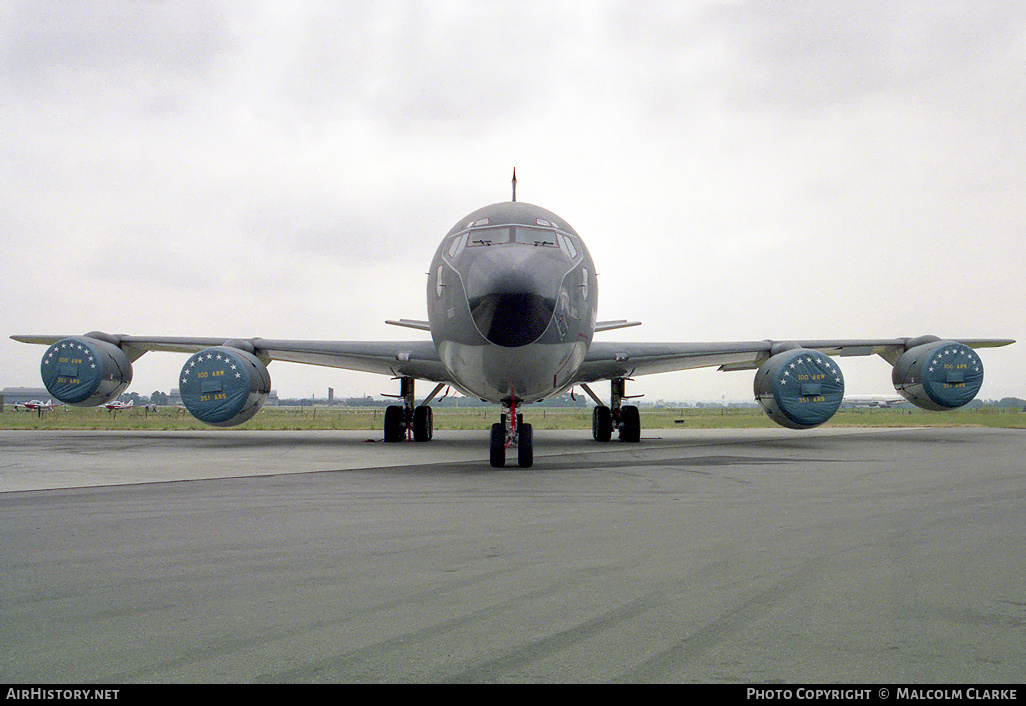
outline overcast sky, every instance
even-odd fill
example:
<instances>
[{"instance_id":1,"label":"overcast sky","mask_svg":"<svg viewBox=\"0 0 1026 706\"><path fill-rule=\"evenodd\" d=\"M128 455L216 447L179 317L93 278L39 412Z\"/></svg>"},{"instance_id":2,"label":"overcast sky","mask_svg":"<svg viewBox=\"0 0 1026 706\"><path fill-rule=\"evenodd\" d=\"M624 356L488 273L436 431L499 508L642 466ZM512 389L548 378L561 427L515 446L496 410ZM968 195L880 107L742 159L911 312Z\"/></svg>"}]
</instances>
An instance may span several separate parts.
<instances>
[{"instance_id":1,"label":"overcast sky","mask_svg":"<svg viewBox=\"0 0 1026 706\"><path fill-rule=\"evenodd\" d=\"M509 199L512 168L518 169L518 198L553 210L571 223L586 241L600 272L600 319L639 318L644 326L600 335L609 340L690 341L938 335L1026 339L1026 148L1026 4L1009 2L653 2L338 1L334 2L0 2L0 360L0 386L39 386L40 348L10 341L14 333L179 335L357 340L410 339L419 333L384 325L385 318L426 318L425 271L439 240L459 218L483 205ZM752 373L694 371L640 378L627 389L650 400L751 400ZM280 396L395 394L399 386L385 377L274 362L270 375ZM1026 395L1026 342L985 352L984 399ZM173 388L185 355L154 353L139 359L132 389L143 394ZM849 393L890 393L890 366L879 358L842 359Z\"/></svg>"}]
</instances>

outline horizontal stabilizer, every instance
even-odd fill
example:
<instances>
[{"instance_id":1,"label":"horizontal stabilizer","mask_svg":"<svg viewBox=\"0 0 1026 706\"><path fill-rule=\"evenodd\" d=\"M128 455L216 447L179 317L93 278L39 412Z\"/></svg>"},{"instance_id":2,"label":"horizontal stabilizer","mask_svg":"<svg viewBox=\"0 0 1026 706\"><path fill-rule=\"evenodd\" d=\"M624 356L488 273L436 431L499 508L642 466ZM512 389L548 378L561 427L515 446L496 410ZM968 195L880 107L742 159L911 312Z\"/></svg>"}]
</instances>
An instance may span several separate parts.
<instances>
[{"instance_id":1,"label":"horizontal stabilizer","mask_svg":"<svg viewBox=\"0 0 1026 706\"><path fill-rule=\"evenodd\" d=\"M640 321L614 320L610 321L597 322L595 326L595 332L599 332L642 325Z\"/></svg>"},{"instance_id":2,"label":"horizontal stabilizer","mask_svg":"<svg viewBox=\"0 0 1026 706\"><path fill-rule=\"evenodd\" d=\"M387 324L420 330L431 331L430 322L426 321L406 319L402 319L398 320L386 320Z\"/></svg>"}]
</instances>

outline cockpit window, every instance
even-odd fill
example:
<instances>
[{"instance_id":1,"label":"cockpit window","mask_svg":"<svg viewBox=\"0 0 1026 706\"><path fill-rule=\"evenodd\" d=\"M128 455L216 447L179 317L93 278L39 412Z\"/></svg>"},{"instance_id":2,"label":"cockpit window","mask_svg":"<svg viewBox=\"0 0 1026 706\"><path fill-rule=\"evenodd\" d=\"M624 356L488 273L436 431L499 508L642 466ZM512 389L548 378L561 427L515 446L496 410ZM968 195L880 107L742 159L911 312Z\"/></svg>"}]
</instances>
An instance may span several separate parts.
<instances>
[{"instance_id":1,"label":"cockpit window","mask_svg":"<svg viewBox=\"0 0 1026 706\"><path fill-rule=\"evenodd\" d=\"M467 234L464 233L453 238L448 251L450 258L455 258L462 250L465 245L467 238Z\"/></svg>"},{"instance_id":2,"label":"cockpit window","mask_svg":"<svg viewBox=\"0 0 1026 706\"><path fill-rule=\"evenodd\" d=\"M556 238L556 234L552 231L526 227L515 227L515 242L528 245L550 247L559 247Z\"/></svg>"},{"instance_id":3,"label":"cockpit window","mask_svg":"<svg viewBox=\"0 0 1026 706\"><path fill-rule=\"evenodd\" d=\"M467 247L472 247L496 245L509 242L509 227L503 227L501 228L489 228L470 231Z\"/></svg>"},{"instance_id":4,"label":"cockpit window","mask_svg":"<svg viewBox=\"0 0 1026 706\"><path fill-rule=\"evenodd\" d=\"M567 256L573 259L577 257L577 251L572 238L561 234L557 234L559 242L561 248Z\"/></svg>"}]
</instances>

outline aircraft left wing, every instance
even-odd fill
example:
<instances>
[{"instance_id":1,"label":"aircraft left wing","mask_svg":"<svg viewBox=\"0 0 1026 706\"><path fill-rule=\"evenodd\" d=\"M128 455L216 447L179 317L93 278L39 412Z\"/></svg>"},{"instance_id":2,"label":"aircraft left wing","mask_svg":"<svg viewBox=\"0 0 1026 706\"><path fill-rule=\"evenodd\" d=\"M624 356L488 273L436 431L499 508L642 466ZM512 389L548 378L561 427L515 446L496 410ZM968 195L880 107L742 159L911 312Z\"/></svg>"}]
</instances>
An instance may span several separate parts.
<instances>
[{"instance_id":1,"label":"aircraft left wing","mask_svg":"<svg viewBox=\"0 0 1026 706\"><path fill-rule=\"evenodd\" d=\"M406 376L438 382L450 382L433 341L403 341L357 342L216 337L154 337L98 334L94 332L85 336L99 338L122 348L132 362L146 352L156 351L194 353L209 348L227 344L250 352L264 361L276 360L348 369L382 374L397 377ZM15 335L10 338L21 342L47 345L76 336L44 335Z\"/></svg>"},{"instance_id":2,"label":"aircraft left wing","mask_svg":"<svg viewBox=\"0 0 1026 706\"><path fill-rule=\"evenodd\" d=\"M832 356L862 356L878 354L893 364L901 354L921 343L942 340L935 337L920 338L760 341L705 343L639 343L593 342L576 378L576 382L588 383L601 380L716 366L725 371L754 370L778 352L794 348L813 350ZM974 348L1006 346L1016 342L1010 339L982 339L954 338L949 340Z\"/></svg>"}]
</instances>

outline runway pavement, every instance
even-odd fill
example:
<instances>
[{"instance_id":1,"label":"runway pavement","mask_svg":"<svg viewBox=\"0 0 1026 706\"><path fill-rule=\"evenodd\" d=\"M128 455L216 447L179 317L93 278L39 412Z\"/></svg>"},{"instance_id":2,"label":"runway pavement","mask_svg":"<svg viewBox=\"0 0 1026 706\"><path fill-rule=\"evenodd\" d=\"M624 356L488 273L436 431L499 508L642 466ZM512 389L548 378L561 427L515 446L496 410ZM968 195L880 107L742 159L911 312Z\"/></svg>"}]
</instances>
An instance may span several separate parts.
<instances>
[{"instance_id":1,"label":"runway pavement","mask_svg":"<svg viewBox=\"0 0 1026 706\"><path fill-rule=\"evenodd\" d=\"M1026 671L1026 431L965 428L853 430L652 431L640 444L595 444L586 432L537 432L534 468L489 469L485 432L439 432L431 444L384 445L365 432L0 432L0 674L8 682L775 682L1020 683Z\"/></svg>"}]
</instances>

